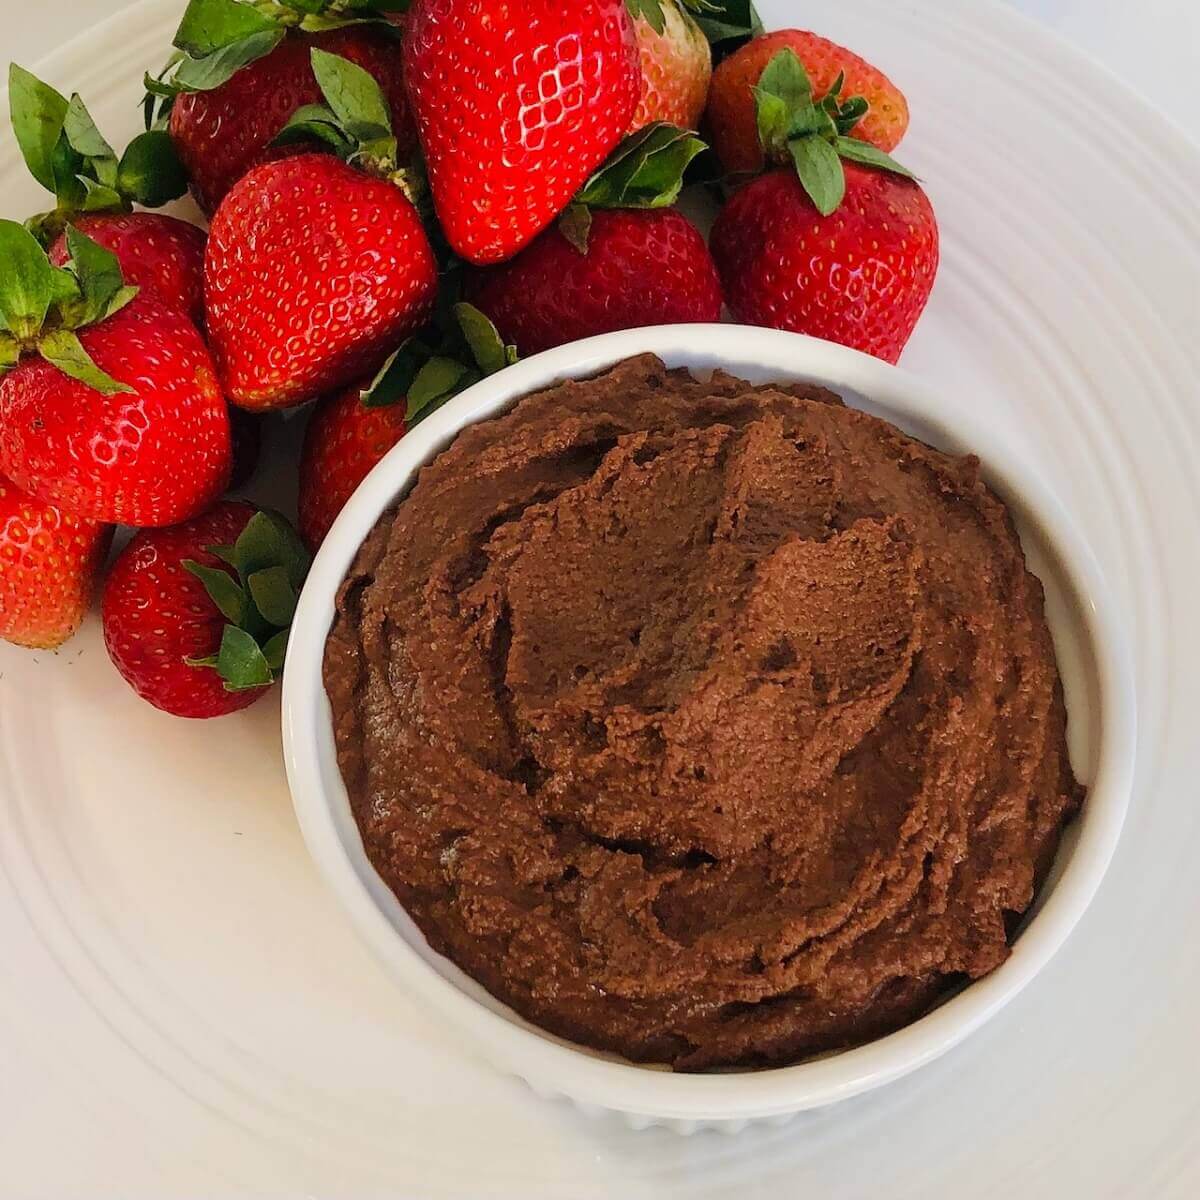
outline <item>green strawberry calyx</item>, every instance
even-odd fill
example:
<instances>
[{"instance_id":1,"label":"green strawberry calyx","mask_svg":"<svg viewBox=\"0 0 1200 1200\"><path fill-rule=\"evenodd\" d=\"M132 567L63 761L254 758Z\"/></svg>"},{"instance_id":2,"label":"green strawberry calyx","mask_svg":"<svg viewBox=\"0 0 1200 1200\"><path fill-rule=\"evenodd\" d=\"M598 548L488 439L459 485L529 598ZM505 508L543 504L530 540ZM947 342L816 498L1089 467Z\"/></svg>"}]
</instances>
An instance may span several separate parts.
<instances>
[{"instance_id":1,"label":"green strawberry calyx","mask_svg":"<svg viewBox=\"0 0 1200 1200\"><path fill-rule=\"evenodd\" d=\"M326 103L306 105L296 110L274 141L276 146L315 141L323 144L342 160L399 187L414 204L420 206L426 194L424 178L420 169L402 166L398 160L398 146L393 131L389 104L378 82L368 71L345 58L314 47L311 51L312 68Z\"/></svg>"},{"instance_id":2,"label":"green strawberry calyx","mask_svg":"<svg viewBox=\"0 0 1200 1200\"><path fill-rule=\"evenodd\" d=\"M134 391L100 369L81 344L77 331L106 320L132 300L138 289L125 285L117 257L70 225L66 231L69 259L65 267L54 267L42 245L26 227L9 220L0 220L0 376L19 365L24 355L36 353L70 377L105 395Z\"/></svg>"},{"instance_id":3,"label":"green strawberry calyx","mask_svg":"<svg viewBox=\"0 0 1200 1200\"><path fill-rule=\"evenodd\" d=\"M205 548L237 574L188 559L181 564L200 581L226 622L217 654L186 660L189 665L217 670L227 691L251 690L271 685L283 667L290 628L301 589L311 564L311 557L291 525L277 512L262 509L251 518L233 545L213 545Z\"/></svg>"},{"instance_id":4,"label":"green strawberry calyx","mask_svg":"<svg viewBox=\"0 0 1200 1200\"><path fill-rule=\"evenodd\" d=\"M143 108L147 130L162 128L175 99L182 93L209 91L223 85L241 69L271 53L292 29L311 34L357 24L377 24L381 29L399 35L388 15L406 12L411 0L190 0L172 42L176 50L158 76L146 75Z\"/></svg>"},{"instance_id":5,"label":"green strawberry calyx","mask_svg":"<svg viewBox=\"0 0 1200 1200\"><path fill-rule=\"evenodd\" d=\"M841 98L844 77L840 75L824 98L816 102L807 72L793 49L783 49L769 61L755 90L759 138L768 161L792 164L807 194L820 213L826 217L837 209L845 194L844 160L913 179L914 175L882 150L849 134L869 108L863 97Z\"/></svg>"},{"instance_id":6,"label":"green strawberry calyx","mask_svg":"<svg viewBox=\"0 0 1200 1200\"><path fill-rule=\"evenodd\" d=\"M505 343L492 321L469 302L451 302L435 323L437 327L428 338L410 337L393 353L361 395L361 402L368 407L384 407L402 402L406 404L405 422L410 427L430 415L450 399L481 380L517 362L519 358L516 347Z\"/></svg>"},{"instance_id":7,"label":"green strawberry calyx","mask_svg":"<svg viewBox=\"0 0 1200 1200\"><path fill-rule=\"evenodd\" d=\"M81 98L75 93L69 99L13 62L9 70L8 88L11 119L16 139L32 176L56 198L55 211L30 219L29 226L46 243L59 235L72 214L131 211L134 204L155 209L185 194L187 178L166 131L147 131L134 138L119 157L97 128Z\"/></svg>"},{"instance_id":8,"label":"green strawberry calyx","mask_svg":"<svg viewBox=\"0 0 1200 1200\"><path fill-rule=\"evenodd\" d=\"M694 133L663 122L656 121L623 140L594 175L589 179L559 220L559 230L581 255L587 253L592 209L655 209L669 207L677 201L684 185L686 171L694 159L709 147Z\"/></svg>"}]
</instances>

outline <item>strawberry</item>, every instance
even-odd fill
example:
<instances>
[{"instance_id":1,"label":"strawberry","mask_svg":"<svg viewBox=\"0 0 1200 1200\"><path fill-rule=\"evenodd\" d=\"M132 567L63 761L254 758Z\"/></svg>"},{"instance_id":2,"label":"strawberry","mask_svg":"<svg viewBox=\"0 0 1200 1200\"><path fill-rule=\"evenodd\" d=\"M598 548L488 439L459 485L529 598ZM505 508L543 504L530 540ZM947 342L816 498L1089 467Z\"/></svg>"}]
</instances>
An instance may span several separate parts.
<instances>
[{"instance_id":1,"label":"strawberry","mask_svg":"<svg viewBox=\"0 0 1200 1200\"><path fill-rule=\"evenodd\" d=\"M169 107L168 129L190 178L192 192L201 209L210 216L234 184L252 168L281 154L271 144L299 107L320 103L322 96L310 62L313 47L347 58L373 75L388 99L399 150L406 155L416 146L415 132L407 113L398 30L387 19L386 7L367 0L319 0L293 5L246 5L233 0L190 0L174 42L182 59L157 80L148 79L147 117L152 122Z\"/></svg>"},{"instance_id":2,"label":"strawberry","mask_svg":"<svg viewBox=\"0 0 1200 1200\"><path fill-rule=\"evenodd\" d=\"M181 313L124 285L115 256L69 226L70 269L54 268L27 229L6 220L0 223L0 470L40 500L94 521L147 525L172 524L206 507L227 486L231 455L229 419L210 355L194 325Z\"/></svg>"},{"instance_id":3,"label":"strawberry","mask_svg":"<svg viewBox=\"0 0 1200 1200\"><path fill-rule=\"evenodd\" d=\"M481 271L468 286L468 296L524 354L532 354L575 340L610 331L662 324L718 321L722 306L721 286L714 263L699 231L676 209L598 211L593 214L586 249L581 252L557 226L549 229L511 262Z\"/></svg>"},{"instance_id":4,"label":"strawberry","mask_svg":"<svg viewBox=\"0 0 1200 1200\"><path fill-rule=\"evenodd\" d=\"M693 130L698 129L705 106L712 73L712 52L703 32L683 7L683 0L626 0L634 18L642 78L641 98L629 129L631 133L658 121Z\"/></svg>"},{"instance_id":5,"label":"strawberry","mask_svg":"<svg viewBox=\"0 0 1200 1200\"><path fill-rule=\"evenodd\" d=\"M417 0L410 9L403 45L407 88L426 161L435 205L451 247L462 257L478 265L510 258L550 224L628 129L639 99L640 70L633 25L624 0Z\"/></svg>"},{"instance_id":6,"label":"strawberry","mask_svg":"<svg viewBox=\"0 0 1200 1200\"><path fill-rule=\"evenodd\" d=\"M755 91L766 67L781 50L791 50L803 64L814 96L820 99L843 90L853 97L840 106L847 111L842 133L853 127L855 135L888 153L899 144L908 126L908 105L902 93L883 73L855 54L814 33L791 29L757 37L723 61L714 72L706 113L716 152L728 173L751 173L763 170L763 153L757 132Z\"/></svg>"},{"instance_id":7,"label":"strawberry","mask_svg":"<svg viewBox=\"0 0 1200 1200\"><path fill-rule=\"evenodd\" d=\"M794 173L783 169L761 176L736 193L719 216L712 235L712 250L723 280L730 309L738 321L803 333L852 346L889 362L896 363L925 306L938 264L938 232L930 203L917 182L848 163L845 200L831 216L822 217Z\"/></svg>"},{"instance_id":8,"label":"strawberry","mask_svg":"<svg viewBox=\"0 0 1200 1200\"><path fill-rule=\"evenodd\" d=\"M117 670L142 698L161 710L180 717L211 718L243 709L261 697L282 668L291 618L310 560L291 527L278 514L260 512L247 503L225 501L179 526L138 532L112 566L102 594L102 616L105 644Z\"/></svg>"},{"instance_id":9,"label":"strawberry","mask_svg":"<svg viewBox=\"0 0 1200 1200\"><path fill-rule=\"evenodd\" d=\"M466 294L525 355L578 339L611 331L663 323L718 321L723 300L716 268L699 231L671 205L680 193L686 167L706 146L687 131L655 123L626 140L605 165L586 185L561 220L508 263L469 272Z\"/></svg>"},{"instance_id":10,"label":"strawberry","mask_svg":"<svg viewBox=\"0 0 1200 1200\"><path fill-rule=\"evenodd\" d=\"M299 531L307 546L315 553L348 499L372 469L411 427L454 395L517 360L514 347L504 345L494 325L472 305L461 302L452 308L453 322L436 349L411 339L390 358L376 378L364 387L357 386L321 400L315 408L305 434L299 470Z\"/></svg>"},{"instance_id":11,"label":"strawberry","mask_svg":"<svg viewBox=\"0 0 1200 1200\"><path fill-rule=\"evenodd\" d=\"M369 472L407 432L406 409L404 404L369 407L362 402L361 388L355 386L321 400L314 410L305 434L299 469L298 527L305 544L315 552L349 498Z\"/></svg>"},{"instance_id":12,"label":"strawberry","mask_svg":"<svg viewBox=\"0 0 1200 1200\"><path fill-rule=\"evenodd\" d=\"M87 610L112 535L111 527L73 517L53 506L39 502L0 475L0 638L31 648L55 648L70 638L77 630Z\"/></svg>"},{"instance_id":13,"label":"strawberry","mask_svg":"<svg viewBox=\"0 0 1200 1200\"><path fill-rule=\"evenodd\" d=\"M722 210L714 227L710 246L720 271L730 309L739 321L804 333L849 345L890 362L896 362L926 305L939 262L938 228L928 197L908 172L878 148L839 133L832 106L814 104L804 68L791 50L783 50L769 65L760 82L758 124L770 157L790 157L794 169L766 173L737 191Z\"/></svg>"},{"instance_id":14,"label":"strawberry","mask_svg":"<svg viewBox=\"0 0 1200 1200\"><path fill-rule=\"evenodd\" d=\"M203 230L187 222L161 214L138 212L75 217L72 223L76 229L113 253L120 265L124 279L145 294L154 296L167 306L185 314L201 327L204 319L203 267L206 236ZM65 232L50 247L50 260L59 267L68 263L70 255Z\"/></svg>"},{"instance_id":15,"label":"strawberry","mask_svg":"<svg viewBox=\"0 0 1200 1200\"><path fill-rule=\"evenodd\" d=\"M256 167L231 190L212 221L204 268L209 339L225 388L234 403L255 410L289 407L339 387L377 367L389 348L426 322L438 287L436 262L417 211L395 180L397 146L389 131L386 101L370 74L346 60L313 49L313 67L332 106L302 108L281 136L286 140L318 138L357 164L357 169L326 153L304 153ZM390 177L377 179L367 169Z\"/></svg>"}]
</instances>

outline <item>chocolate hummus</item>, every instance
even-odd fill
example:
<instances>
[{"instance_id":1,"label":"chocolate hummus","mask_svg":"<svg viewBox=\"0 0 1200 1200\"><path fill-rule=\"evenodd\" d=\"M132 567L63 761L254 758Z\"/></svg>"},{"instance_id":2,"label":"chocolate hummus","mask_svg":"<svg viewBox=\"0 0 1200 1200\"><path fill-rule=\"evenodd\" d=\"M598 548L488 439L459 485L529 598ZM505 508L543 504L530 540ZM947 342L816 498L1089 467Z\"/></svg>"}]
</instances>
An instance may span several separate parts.
<instances>
[{"instance_id":1,"label":"chocolate hummus","mask_svg":"<svg viewBox=\"0 0 1200 1200\"><path fill-rule=\"evenodd\" d=\"M1007 511L979 479L976 460L947 457L815 387L754 387L726 375L701 383L646 356L526 399L506 416L465 430L368 537L342 590L325 660L340 760L369 857L435 947L533 1022L575 1041L683 1069L779 1063L872 1038L914 1018L950 987L995 969L1082 796L1066 757L1064 708L1039 583L1028 572Z\"/></svg>"}]
</instances>

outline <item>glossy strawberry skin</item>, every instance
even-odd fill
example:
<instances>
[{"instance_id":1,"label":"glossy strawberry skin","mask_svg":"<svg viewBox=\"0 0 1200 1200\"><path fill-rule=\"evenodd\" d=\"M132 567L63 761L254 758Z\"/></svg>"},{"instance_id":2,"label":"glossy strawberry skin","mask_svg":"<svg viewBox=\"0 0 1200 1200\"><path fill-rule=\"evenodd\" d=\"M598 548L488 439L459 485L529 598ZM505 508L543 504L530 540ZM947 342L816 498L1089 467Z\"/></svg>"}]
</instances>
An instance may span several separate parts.
<instances>
[{"instance_id":1,"label":"glossy strawberry skin","mask_svg":"<svg viewBox=\"0 0 1200 1200\"><path fill-rule=\"evenodd\" d=\"M219 389L213 360L192 321L152 296L140 295L103 323L80 331L80 340L99 368L134 390L106 397L35 356L27 356L0 381L0 470L39 499L86 519L108 523L153 526L177 523L206 508L227 486L231 468L231 439L227 405Z\"/></svg>"},{"instance_id":2,"label":"glossy strawberry skin","mask_svg":"<svg viewBox=\"0 0 1200 1200\"><path fill-rule=\"evenodd\" d=\"M718 217L710 243L733 315L741 322L802 333L851 346L892 363L897 361L926 304L938 267L939 241L936 220L927 196L915 181L845 162L846 195L841 207L828 217L821 217L792 170L764 174L735 193Z\"/></svg>"},{"instance_id":3,"label":"glossy strawberry skin","mask_svg":"<svg viewBox=\"0 0 1200 1200\"><path fill-rule=\"evenodd\" d=\"M204 317L203 290L203 266L206 236L202 229L185 221L158 213L137 212L76 216L70 222L77 230L111 251L118 258L125 282L154 295L166 305L184 313L198 325L202 325ZM70 258L64 233L50 248L51 262L63 266Z\"/></svg>"},{"instance_id":4,"label":"glossy strawberry skin","mask_svg":"<svg viewBox=\"0 0 1200 1200\"><path fill-rule=\"evenodd\" d=\"M315 553L346 502L371 470L406 433L405 403L379 407L366 407L361 403L359 387L355 386L323 399L315 408L306 431L301 457L299 475L298 525L301 536L310 550Z\"/></svg>"},{"instance_id":5,"label":"glossy strawberry skin","mask_svg":"<svg viewBox=\"0 0 1200 1200\"><path fill-rule=\"evenodd\" d=\"M713 69L711 49L705 35L676 0L661 0L665 26L661 35L641 16L635 23L642 81L641 98L628 132L634 132L653 122L663 121L685 129L697 130L704 112Z\"/></svg>"},{"instance_id":6,"label":"glossy strawberry skin","mask_svg":"<svg viewBox=\"0 0 1200 1200\"><path fill-rule=\"evenodd\" d=\"M909 124L908 105L902 93L884 74L861 57L833 42L805 30L781 30L751 40L718 66L713 76L706 112L713 146L728 173L749 173L763 170L763 156L758 135L754 89L769 61L783 49L792 49L807 71L816 98L824 97L842 70L846 75L841 97L864 96L871 108L853 130L853 135L889 152L899 144Z\"/></svg>"},{"instance_id":7,"label":"glossy strawberry skin","mask_svg":"<svg viewBox=\"0 0 1200 1200\"><path fill-rule=\"evenodd\" d=\"M77 630L92 600L96 579L111 540L112 527L80 519L40 502L0 475L0 638L28 648L53 649L68 640Z\"/></svg>"},{"instance_id":8,"label":"glossy strawberry skin","mask_svg":"<svg viewBox=\"0 0 1200 1200\"><path fill-rule=\"evenodd\" d=\"M228 82L210 91L181 95L172 108L169 127L172 139L187 171L193 195L204 212L210 216L233 185L254 166L278 155L270 144L298 107L323 102L311 66L311 49L315 46L353 61L376 77L389 103L402 163L416 146L415 132L408 114L398 38L368 27L350 27L315 35L292 33L269 55L241 69Z\"/></svg>"},{"instance_id":9,"label":"glossy strawberry skin","mask_svg":"<svg viewBox=\"0 0 1200 1200\"><path fill-rule=\"evenodd\" d=\"M569 243L557 227L549 229L510 263L474 272L468 283L468 299L491 317L505 339L525 356L588 336L658 324L710 322L719 320L723 296L716 268L699 231L675 209L594 211L586 256Z\"/></svg>"},{"instance_id":10,"label":"glossy strawberry skin","mask_svg":"<svg viewBox=\"0 0 1200 1200\"><path fill-rule=\"evenodd\" d=\"M289 407L335 389L370 372L407 336L427 321L436 294L437 267L417 211L397 187L353 169L329 155L309 153L258 166L239 182L219 208L211 224L205 266L206 311L210 344L226 391L233 402L253 411Z\"/></svg>"},{"instance_id":11,"label":"glossy strawberry skin","mask_svg":"<svg viewBox=\"0 0 1200 1200\"><path fill-rule=\"evenodd\" d=\"M556 217L627 131L640 95L640 71L632 20L623 0L418 0L410 10L404 45L406 82L439 217L452 247L468 261L479 264L499 262L517 253Z\"/></svg>"},{"instance_id":12,"label":"glossy strawberry skin","mask_svg":"<svg viewBox=\"0 0 1200 1200\"><path fill-rule=\"evenodd\" d=\"M187 660L208 657L219 650L225 621L200 581L181 565L188 559L233 575L233 571L207 550L207 546L232 544L256 511L250 504L224 501L186 523L171 528L139 531L113 563L101 596L105 645L117 670L143 699L171 715L199 719L219 716L246 708L262 696L267 688L230 692L213 668L188 665Z\"/></svg>"}]
</instances>

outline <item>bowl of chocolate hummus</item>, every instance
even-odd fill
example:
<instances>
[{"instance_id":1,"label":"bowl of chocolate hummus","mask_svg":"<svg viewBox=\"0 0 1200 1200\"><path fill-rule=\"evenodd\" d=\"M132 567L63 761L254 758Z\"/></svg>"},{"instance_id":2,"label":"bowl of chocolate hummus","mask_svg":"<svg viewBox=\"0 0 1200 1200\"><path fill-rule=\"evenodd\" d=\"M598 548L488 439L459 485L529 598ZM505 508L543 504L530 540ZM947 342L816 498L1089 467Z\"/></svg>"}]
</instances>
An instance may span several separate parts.
<instances>
[{"instance_id":1,"label":"bowl of chocolate hummus","mask_svg":"<svg viewBox=\"0 0 1200 1200\"><path fill-rule=\"evenodd\" d=\"M837 1101L898 1077L950 1048L997 1011L1039 971L1083 913L1113 853L1128 799L1135 719L1126 645L1097 566L1051 493L963 397L941 397L901 370L827 342L737 326L680 326L613 334L532 357L475 386L412 430L355 494L317 557L294 623L284 687L286 765L308 848L366 940L409 993L461 1029L491 1061L545 1093L684 1130L785 1115Z\"/></svg>"}]
</instances>

